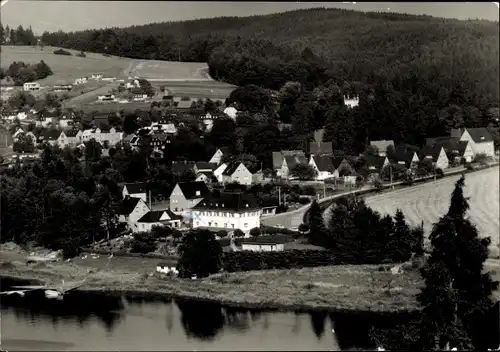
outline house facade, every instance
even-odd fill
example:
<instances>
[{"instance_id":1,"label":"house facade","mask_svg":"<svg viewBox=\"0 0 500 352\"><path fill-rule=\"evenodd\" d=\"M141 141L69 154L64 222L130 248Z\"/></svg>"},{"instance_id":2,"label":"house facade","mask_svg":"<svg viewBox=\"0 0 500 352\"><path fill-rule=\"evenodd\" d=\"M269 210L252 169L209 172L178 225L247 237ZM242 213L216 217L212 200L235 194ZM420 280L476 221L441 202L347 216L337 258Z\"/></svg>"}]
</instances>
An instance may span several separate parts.
<instances>
[{"instance_id":1,"label":"house facade","mask_svg":"<svg viewBox=\"0 0 500 352\"><path fill-rule=\"evenodd\" d=\"M26 91L37 91L41 88L39 83L33 82L28 82L23 84L23 90Z\"/></svg>"},{"instance_id":2,"label":"house facade","mask_svg":"<svg viewBox=\"0 0 500 352\"><path fill-rule=\"evenodd\" d=\"M318 155L311 155L309 162L309 164L317 173L315 180L323 180L334 177L335 168L333 164L333 158L327 155L320 156Z\"/></svg>"},{"instance_id":3,"label":"house facade","mask_svg":"<svg viewBox=\"0 0 500 352\"><path fill-rule=\"evenodd\" d=\"M278 251L284 251L285 240L276 236L260 236L258 237L248 238L244 238L241 243L241 249L244 251L269 252Z\"/></svg>"},{"instance_id":4,"label":"house facade","mask_svg":"<svg viewBox=\"0 0 500 352\"><path fill-rule=\"evenodd\" d=\"M291 173L294 168L299 165L308 165L308 162L304 154L300 155L301 154L297 155L290 155L284 156L282 165L280 170L279 171L279 176L283 178L289 178L291 177Z\"/></svg>"},{"instance_id":5,"label":"house facade","mask_svg":"<svg viewBox=\"0 0 500 352\"><path fill-rule=\"evenodd\" d=\"M72 148L75 147L81 143L81 136L82 132L79 130L70 130L68 131L61 131L61 132L57 140L57 143L61 149L67 146Z\"/></svg>"},{"instance_id":6,"label":"house facade","mask_svg":"<svg viewBox=\"0 0 500 352\"><path fill-rule=\"evenodd\" d=\"M277 177L283 177L281 173L282 171L283 163L285 156L299 156L301 155L305 157L305 153L301 150L281 150L283 151L272 152L273 171L275 172ZM307 159L306 162L307 164Z\"/></svg>"},{"instance_id":7,"label":"house facade","mask_svg":"<svg viewBox=\"0 0 500 352\"><path fill-rule=\"evenodd\" d=\"M192 214L193 228L204 228L216 230L221 229L232 230L239 229L248 234L252 228L260 227L260 219L261 211L255 198L249 194L239 193L222 193L219 195L212 195L203 200L193 208Z\"/></svg>"},{"instance_id":8,"label":"house facade","mask_svg":"<svg viewBox=\"0 0 500 352\"><path fill-rule=\"evenodd\" d=\"M138 220L134 229L134 232L147 232L151 231L154 226L168 226L177 229L181 227L181 223L182 217L175 214L169 210L160 210L156 211L150 211L145 214Z\"/></svg>"},{"instance_id":9,"label":"house facade","mask_svg":"<svg viewBox=\"0 0 500 352\"><path fill-rule=\"evenodd\" d=\"M138 220L142 218L145 214L149 212L150 210L147 205L143 200L139 198L135 198L128 196L123 200L121 207L118 212L119 217L118 220L121 223L126 223L131 230L134 231L136 230Z\"/></svg>"},{"instance_id":10,"label":"house facade","mask_svg":"<svg viewBox=\"0 0 500 352\"><path fill-rule=\"evenodd\" d=\"M420 160L430 160L435 168L445 169L449 167L449 161L445 151L442 146L435 146L431 147L426 147L422 148Z\"/></svg>"},{"instance_id":11,"label":"house facade","mask_svg":"<svg viewBox=\"0 0 500 352\"><path fill-rule=\"evenodd\" d=\"M222 163L222 159L224 155L228 155L229 153L229 148L225 147L221 147L223 148L218 148L212 157L209 161L211 163L221 164Z\"/></svg>"},{"instance_id":12,"label":"house facade","mask_svg":"<svg viewBox=\"0 0 500 352\"><path fill-rule=\"evenodd\" d=\"M147 189L146 184L142 183L125 183L122 190L122 195L124 199L128 196L132 198L138 198L142 199L146 204L147 200Z\"/></svg>"},{"instance_id":13,"label":"house facade","mask_svg":"<svg viewBox=\"0 0 500 352\"><path fill-rule=\"evenodd\" d=\"M122 132L118 131L114 128L110 128L109 130L102 130L99 128L92 129L88 129L83 131L81 137L81 141L84 142L91 141L89 140L94 139L102 145L107 144L110 146L113 146L122 140L123 136Z\"/></svg>"},{"instance_id":14,"label":"house facade","mask_svg":"<svg viewBox=\"0 0 500 352\"><path fill-rule=\"evenodd\" d=\"M252 174L244 164L240 162L230 162L223 172L222 175L222 183L231 183L235 182L244 185L251 185L253 180Z\"/></svg>"},{"instance_id":15,"label":"house facade","mask_svg":"<svg viewBox=\"0 0 500 352\"><path fill-rule=\"evenodd\" d=\"M466 128L464 129L454 129L450 132L452 137L459 137L460 141L468 141L475 155L480 154L484 154L489 157L495 157L495 151L493 138L490 132L485 128Z\"/></svg>"},{"instance_id":16,"label":"house facade","mask_svg":"<svg viewBox=\"0 0 500 352\"><path fill-rule=\"evenodd\" d=\"M177 214L185 213L189 212L192 208L202 201L210 193L206 184L202 181L197 181L193 182L181 182L176 185L173 190L170 196L169 203L170 201L170 210Z\"/></svg>"}]
</instances>

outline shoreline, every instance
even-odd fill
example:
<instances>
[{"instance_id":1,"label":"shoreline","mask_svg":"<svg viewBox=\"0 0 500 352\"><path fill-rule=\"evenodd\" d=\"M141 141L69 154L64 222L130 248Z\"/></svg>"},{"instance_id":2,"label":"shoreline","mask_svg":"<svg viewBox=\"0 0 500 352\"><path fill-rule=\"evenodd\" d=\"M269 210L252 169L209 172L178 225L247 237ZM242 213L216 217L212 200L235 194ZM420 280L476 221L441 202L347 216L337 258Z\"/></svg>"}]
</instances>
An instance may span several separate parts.
<instances>
[{"instance_id":1,"label":"shoreline","mask_svg":"<svg viewBox=\"0 0 500 352\"><path fill-rule=\"evenodd\" d=\"M352 286L342 287L307 283L302 287L294 282L286 287L272 283L267 274L282 275L283 270L237 273L226 275L230 279L226 282L217 281L227 274L216 274L207 278L195 280L172 278L160 278L156 275L111 272L95 273L100 277L90 278L77 291L84 293L95 293L118 297L123 296L133 299L191 300L199 302L220 304L227 307L250 309L292 311L300 312L323 311L330 313L414 314L419 311L415 297L414 282L409 283L407 287L398 287L390 293L380 291L358 285L355 289L357 297L351 297ZM3 267L0 273L0 278L10 280L23 280L35 285L60 285L60 279L75 281L82 280L82 275L66 275L55 268L57 264L47 270L48 266L42 270L19 266L7 268ZM289 270L288 272L298 271L313 272L318 270L327 270L340 273L348 276L355 266L350 266L346 269L334 266L314 268ZM250 275L262 278L270 284L248 283L236 283L240 277ZM373 271L378 271L380 265L370 266ZM110 277L120 276L119 280Z\"/></svg>"}]
</instances>

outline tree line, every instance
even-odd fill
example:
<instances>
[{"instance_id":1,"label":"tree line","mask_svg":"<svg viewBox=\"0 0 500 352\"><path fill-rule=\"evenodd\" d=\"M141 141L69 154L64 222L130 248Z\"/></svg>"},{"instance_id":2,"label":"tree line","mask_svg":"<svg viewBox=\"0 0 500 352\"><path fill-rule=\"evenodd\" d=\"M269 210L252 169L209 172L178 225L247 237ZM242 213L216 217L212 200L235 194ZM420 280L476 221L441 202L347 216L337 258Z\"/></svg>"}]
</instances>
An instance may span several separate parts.
<instances>
[{"instance_id":1,"label":"tree line","mask_svg":"<svg viewBox=\"0 0 500 352\"><path fill-rule=\"evenodd\" d=\"M15 61L10 64L7 69L0 68L0 79L8 78L13 80L14 84L18 86L22 85L27 82L32 82L41 79L45 78L53 74L51 68L43 61L45 60L40 60L40 62L35 64L27 64L21 61Z\"/></svg>"},{"instance_id":2,"label":"tree line","mask_svg":"<svg viewBox=\"0 0 500 352\"><path fill-rule=\"evenodd\" d=\"M34 33L30 25L27 29L20 25L16 28L12 28L8 26L4 27L0 21L0 45L36 45L38 42L38 37Z\"/></svg>"}]
</instances>

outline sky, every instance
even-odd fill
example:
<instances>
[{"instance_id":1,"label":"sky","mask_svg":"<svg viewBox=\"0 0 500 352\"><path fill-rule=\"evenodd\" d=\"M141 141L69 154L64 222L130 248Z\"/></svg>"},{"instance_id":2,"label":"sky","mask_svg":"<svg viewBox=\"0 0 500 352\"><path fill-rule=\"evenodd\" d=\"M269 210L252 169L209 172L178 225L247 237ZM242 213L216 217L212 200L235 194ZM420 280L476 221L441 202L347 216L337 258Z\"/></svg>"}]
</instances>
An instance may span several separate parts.
<instances>
[{"instance_id":1,"label":"sky","mask_svg":"<svg viewBox=\"0 0 500 352\"><path fill-rule=\"evenodd\" d=\"M55 31L60 30L67 31L98 28L112 27L116 26L120 27L158 22L175 21L226 16L246 16L279 12L316 7L354 9L362 11L379 11L430 15L440 17L456 18L461 19L476 18L499 21L499 11L498 6L491 2L474 3L460 2L412 2L408 3L400 2L363 2L345 3L337 2L236 2L144 1L73 1L29 0L1 0L2 4L1 13L1 24L17 27L19 24L25 27L31 25L36 34L40 34L44 31Z\"/></svg>"}]
</instances>

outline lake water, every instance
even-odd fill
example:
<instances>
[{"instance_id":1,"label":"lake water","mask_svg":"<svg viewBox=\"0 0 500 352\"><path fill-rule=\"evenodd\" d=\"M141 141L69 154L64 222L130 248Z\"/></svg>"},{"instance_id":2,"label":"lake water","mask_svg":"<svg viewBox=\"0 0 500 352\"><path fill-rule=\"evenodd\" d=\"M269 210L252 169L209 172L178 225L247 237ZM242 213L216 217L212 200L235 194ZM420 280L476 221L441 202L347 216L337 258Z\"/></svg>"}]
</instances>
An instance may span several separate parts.
<instances>
[{"instance_id":1,"label":"lake water","mask_svg":"<svg viewBox=\"0 0 500 352\"><path fill-rule=\"evenodd\" d=\"M136 300L77 292L76 291L67 295L62 301L45 299L42 293L32 293L24 297L2 296L1 307L1 337L3 350L99 351L156 350L295 350L333 350L374 349L368 337L368 331L371 326L395 326L409 317L394 316L390 319L374 315L366 315L282 312L278 311L261 311L223 307L219 305L189 301L167 301ZM2 279L2 289L6 290L10 285Z\"/></svg>"}]
</instances>

